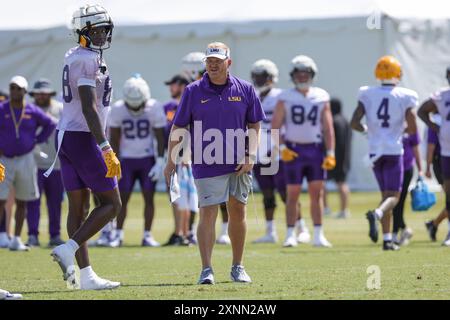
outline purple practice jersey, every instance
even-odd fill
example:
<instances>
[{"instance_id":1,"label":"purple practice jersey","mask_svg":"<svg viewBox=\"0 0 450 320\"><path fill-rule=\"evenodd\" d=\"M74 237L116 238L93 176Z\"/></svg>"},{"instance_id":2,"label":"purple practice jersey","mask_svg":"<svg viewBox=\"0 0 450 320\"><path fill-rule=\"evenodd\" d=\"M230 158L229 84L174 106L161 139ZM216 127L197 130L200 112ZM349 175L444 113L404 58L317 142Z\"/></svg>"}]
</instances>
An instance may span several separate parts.
<instances>
[{"instance_id":1,"label":"purple practice jersey","mask_svg":"<svg viewBox=\"0 0 450 320\"><path fill-rule=\"evenodd\" d=\"M248 82L229 75L226 84L221 92L211 84L208 74L206 72L201 79L192 83L186 87L175 115L174 124L178 127L190 127L193 168L193 174L195 179L219 176L235 172L236 167L243 158L245 150L238 149L237 145L244 142L238 138L226 139L228 130L228 136L238 134L236 130L246 132L248 123L256 123L266 118L260 102L252 85ZM209 155L213 155L213 161L205 158ZM216 138L219 131L223 139ZM211 145L218 146L217 148L211 147Z\"/></svg>"},{"instance_id":2,"label":"purple practice jersey","mask_svg":"<svg viewBox=\"0 0 450 320\"><path fill-rule=\"evenodd\" d=\"M48 139L56 127L56 123L38 107L30 103L25 104L24 109L11 108L8 100L6 102L0 105L0 152L3 152L3 155L7 157L13 157L23 155L32 151L36 144L42 143ZM17 135L11 111L13 110L18 128ZM38 128L42 129L38 135L36 135ZM19 122L20 117L23 119Z\"/></svg>"},{"instance_id":3,"label":"purple practice jersey","mask_svg":"<svg viewBox=\"0 0 450 320\"><path fill-rule=\"evenodd\" d=\"M404 171L410 170L413 166L415 157L414 155L413 148L417 146L420 143L418 133L417 133L413 135L407 134L405 133L403 137L403 146L404 152L403 157Z\"/></svg>"}]
</instances>

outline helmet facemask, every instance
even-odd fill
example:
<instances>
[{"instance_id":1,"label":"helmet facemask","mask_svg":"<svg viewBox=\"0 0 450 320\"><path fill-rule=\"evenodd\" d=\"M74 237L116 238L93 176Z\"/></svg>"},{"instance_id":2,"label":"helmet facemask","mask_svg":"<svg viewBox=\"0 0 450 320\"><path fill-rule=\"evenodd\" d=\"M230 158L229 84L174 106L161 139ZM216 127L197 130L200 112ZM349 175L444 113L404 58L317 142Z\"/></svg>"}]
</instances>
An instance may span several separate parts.
<instances>
[{"instance_id":1,"label":"helmet facemask","mask_svg":"<svg viewBox=\"0 0 450 320\"><path fill-rule=\"evenodd\" d=\"M312 85L315 74L314 70L311 68L303 68L301 69L295 68L290 74L292 82L293 82L297 90L305 90L309 89ZM309 79L305 81L299 81L296 76L296 72L297 73L301 72L309 75Z\"/></svg>"},{"instance_id":2,"label":"helmet facemask","mask_svg":"<svg viewBox=\"0 0 450 320\"><path fill-rule=\"evenodd\" d=\"M258 91L260 93L265 92L269 90L273 87L273 77L265 71L261 71L263 72L253 72L251 73L252 81L255 87Z\"/></svg>"}]
</instances>

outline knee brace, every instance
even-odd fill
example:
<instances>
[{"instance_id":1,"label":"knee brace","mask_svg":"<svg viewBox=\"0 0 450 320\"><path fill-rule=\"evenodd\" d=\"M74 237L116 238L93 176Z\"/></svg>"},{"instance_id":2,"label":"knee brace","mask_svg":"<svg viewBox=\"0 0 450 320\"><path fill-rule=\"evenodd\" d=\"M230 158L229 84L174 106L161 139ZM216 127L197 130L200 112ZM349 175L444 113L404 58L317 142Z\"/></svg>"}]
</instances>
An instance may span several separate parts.
<instances>
[{"instance_id":1,"label":"knee brace","mask_svg":"<svg viewBox=\"0 0 450 320\"><path fill-rule=\"evenodd\" d=\"M263 201L264 205L264 207L267 211L267 209L272 209L276 208L276 201L274 196L270 196L272 197L264 197Z\"/></svg>"}]
</instances>

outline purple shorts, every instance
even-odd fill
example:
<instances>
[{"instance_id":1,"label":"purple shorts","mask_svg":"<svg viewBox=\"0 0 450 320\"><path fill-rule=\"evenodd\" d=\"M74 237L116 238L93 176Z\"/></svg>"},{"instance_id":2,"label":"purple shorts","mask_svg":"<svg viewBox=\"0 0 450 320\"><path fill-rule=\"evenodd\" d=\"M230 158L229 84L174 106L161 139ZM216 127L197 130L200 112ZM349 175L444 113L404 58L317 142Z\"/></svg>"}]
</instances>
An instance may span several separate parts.
<instances>
[{"instance_id":1,"label":"purple shorts","mask_svg":"<svg viewBox=\"0 0 450 320\"><path fill-rule=\"evenodd\" d=\"M403 161L402 156L398 155L384 155L375 161L373 169L375 175L380 189L380 191L393 191L400 192L402 188L404 171L403 165Z\"/></svg>"},{"instance_id":2,"label":"purple shorts","mask_svg":"<svg viewBox=\"0 0 450 320\"><path fill-rule=\"evenodd\" d=\"M94 193L109 191L117 187L117 178L106 178L107 168L103 158L102 153L93 136L90 132L85 132L65 131L61 147L59 153L59 157L61 164L61 170L64 187L66 191L71 191L89 188Z\"/></svg>"},{"instance_id":3,"label":"purple shorts","mask_svg":"<svg viewBox=\"0 0 450 320\"><path fill-rule=\"evenodd\" d=\"M270 164L265 165L259 164L255 164L253 168L253 172L259 186L260 190L267 189L272 189L270 190L276 189L280 193L286 193L286 186L284 178L284 164L281 160L279 163L279 169L277 173L273 175L261 175L261 168L266 168L270 166Z\"/></svg>"},{"instance_id":4,"label":"purple shorts","mask_svg":"<svg viewBox=\"0 0 450 320\"><path fill-rule=\"evenodd\" d=\"M286 146L290 149L298 153L298 157L291 161L284 163L284 172L286 184L302 184L303 178L306 177L308 182L320 180L318 181L326 180L326 171L322 167L324 156L323 145L317 143L305 144L301 144L286 142Z\"/></svg>"},{"instance_id":5,"label":"purple shorts","mask_svg":"<svg viewBox=\"0 0 450 320\"><path fill-rule=\"evenodd\" d=\"M444 180L450 180L450 157L446 156L441 156L441 166L442 176Z\"/></svg>"},{"instance_id":6,"label":"purple shorts","mask_svg":"<svg viewBox=\"0 0 450 320\"><path fill-rule=\"evenodd\" d=\"M142 158L125 158L121 159L122 177L119 181L119 188L120 192L132 192L136 180L139 180L141 190L150 191L155 191L156 181L152 181L148 176L149 172L155 163L155 158L152 156L148 157Z\"/></svg>"}]
</instances>

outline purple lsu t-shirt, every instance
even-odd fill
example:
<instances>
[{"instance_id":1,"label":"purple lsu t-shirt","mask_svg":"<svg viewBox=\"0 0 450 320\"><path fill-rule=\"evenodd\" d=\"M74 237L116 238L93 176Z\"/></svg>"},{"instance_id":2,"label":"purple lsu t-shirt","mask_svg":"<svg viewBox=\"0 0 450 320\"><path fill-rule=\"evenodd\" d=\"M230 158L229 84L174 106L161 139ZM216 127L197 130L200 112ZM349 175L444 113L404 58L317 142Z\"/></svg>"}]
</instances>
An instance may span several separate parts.
<instances>
[{"instance_id":1,"label":"purple lsu t-shirt","mask_svg":"<svg viewBox=\"0 0 450 320\"><path fill-rule=\"evenodd\" d=\"M435 146L434 156L435 155L440 155L440 146L438 134L433 130L430 128L428 128L427 133L427 143L430 144L434 144Z\"/></svg>"},{"instance_id":2,"label":"purple lsu t-shirt","mask_svg":"<svg viewBox=\"0 0 450 320\"><path fill-rule=\"evenodd\" d=\"M409 170L413 167L414 163L415 156L414 155L413 148L419 144L419 136L417 132L416 134L412 135L408 134L404 134L403 139L403 144L404 152L403 157L404 171Z\"/></svg>"},{"instance_id":3,"label":"purple lsu t-shirt","mask_svg":"<svg viewBox=\"0 0 450 320\"><path fill-rule=\"evenodd\" d=\"M13 157L26 154L32 151L36 144L42 143L48 139L56 127L56 123L36 105L28 103L24 106L25 109L22 120L19 126L19 138L16 137L16 132L12 116L11 114L9 101L6 102L0 105L0 152L2 152L5 157ZM19 121L22 113L22 109L12 108L15 115L16 121ZM38 128L42 129L38 135L36 135Z\"/></svg>"},{"instance_id":4,"label":"purple lsu t-shirt","mask_svg":"<svg viewBox=\"0 0 450 320\"><path fill-rule=\"evenodd\" d=\"M172 127L175 114L178 104L174 99L163 106L166 117L167 123L164 131L165 133L165 147L167 150L169 136L171 128Z\"/></svg>"},{"instance_id":5,"label":"purple lsu t-shirt","mask_svg":"<svg viewBox=\"0 0 450 320\"><path fill-rule=\"evenodd\" d=\"M247 124L256 123L265 119L265 115L259 99L252 85L248 82L229 75L227 80L227 84L220 94L212 85L206 72L201 79L192 83L186 87L175 115L174 124L178 127L189 127L191 138L191 146L194 178L198 179L223 175L234 172L239 162L245 154L237 154L237 138L234 139L234 150L226 141L226 129L247 131ZM203 157L203 153L217 155L213 152L205 152L212 149L211 145L206 151L205 148L209 145L216 142L213 134L209 138L203 135L209 129L219 130L222 135L222 141L216 141L222 148L222 157L210 163ZM194 127L194 122L201 121L201 132L197 126L197 133Z\"/></svg>"}]
</instances>

